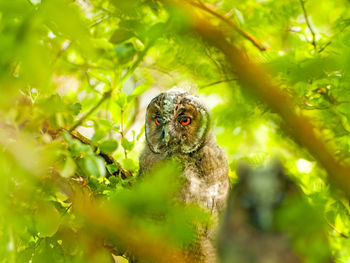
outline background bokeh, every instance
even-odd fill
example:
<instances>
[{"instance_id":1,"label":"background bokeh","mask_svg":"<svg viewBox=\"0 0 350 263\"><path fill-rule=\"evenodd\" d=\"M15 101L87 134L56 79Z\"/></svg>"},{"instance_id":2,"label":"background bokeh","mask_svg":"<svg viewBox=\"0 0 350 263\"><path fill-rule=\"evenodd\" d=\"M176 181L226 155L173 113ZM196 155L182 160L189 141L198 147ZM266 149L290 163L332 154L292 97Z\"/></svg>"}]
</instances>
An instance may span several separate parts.
<instances>
[{"instance_id":1,"label":"background bokeh","mask_svg":"<svg viewBox=\"0 0 350 263\"><path fill-rule=\"evenodd\" d=\"M0 262L93 262L132 261L134 256L165 262L181 257L181 247L188 245L195 234L195 225L210 222L206 213L195 207L185 207L173 203L172 199L179 186L176 182L176 164L170 163L156 170L148 180L137 182L138 156L144 144L144 112L150 99L160 92L175 87L187 89L201 97L210 107L218 144L226 150L233 185L239 180L238 163L243 162L257 173L266 173L277 161L282 165L284 175L296 185L301 194L299 201L289 201L278 210L276 217L278 227L268 231L285 233L289 247L304 262L350 262L349 219L349 201L341 191L329 181L326 172L301 143L285 133L285 122L261 100L253 96L243 87L223 54L193 31L191 18L175 2L182 2L192 6L190 11L207 20L226 34L230 42L254 63L262 66L271 80L295 103L293 112L310 118L315 127L315 132L342 164L349 164L350 128L350 2L345 0L285 0L160 1L156 0L0 0L0 258Z\"/></svg>"}]
</instances>

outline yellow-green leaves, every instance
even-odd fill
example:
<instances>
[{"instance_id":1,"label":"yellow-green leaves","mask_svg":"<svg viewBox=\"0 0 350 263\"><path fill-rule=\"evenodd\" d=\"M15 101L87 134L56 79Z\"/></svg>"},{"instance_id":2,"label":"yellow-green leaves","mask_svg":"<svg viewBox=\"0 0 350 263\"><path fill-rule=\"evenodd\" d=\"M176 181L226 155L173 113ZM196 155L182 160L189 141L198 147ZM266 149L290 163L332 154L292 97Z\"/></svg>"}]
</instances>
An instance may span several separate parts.
<instances>
[{"instance_id":1,"label":"yellow-green leaves","mask_svg":"<svg viewBox=\"0 0 350 263\"><path fill-rule=\"evenodd\" d=\"M135 143L134 139L133 141L129 141L128 139L124 138L123 137L121 141L121 145L126 151L130 151L133 150Z\"/></svg>"},{"instance_id":2,"label":"yellow-green leaves","mask_svg":"<svg viewBox=\"0 0 350 263\"><path fill-rule=\"evenodd\" d=\"M97 178L105 176L106 172L105 164L103 159L94 152L90 145L85 144L77 140L72 138L68 133L63 133L63 138L67 141L69 150L72 158L74 158L76 164L82 171L85 176L93 176ZM66 172L64 168L62 172L70 173L73 168L72 162L70 163L71 167L66 167Z\"/></svg>"},{"instance_id":3,"label":"yellow-green leaves","mask_svg":"<svg viewBox=\"0 0 350 263\"><path fill-rule=\"evenodd\" d=\"M100 151L107 154L113 153L118 147L118 145L117 141L112 139L108 139L101 142L98 147L99 147Z\"/></svg>"},{"instance_id":4,"label":"yellow-green leaves","mask_svg":"<svg viewBox=\"0 0 350 263\"><path fill-rule=\"evenodd\" d=\"M54 235L57 231L58 230L61 218L61 215L53 205L49 203L41 203L35 213L34 217L35 223L35 227L39 237L50 237Z\"/></svg>"},{"instance_id":5,"label":"yellow-green leaves","mask_svg":"<svg viewBox=\"0 0 350 263\"><path fill-rule=\"evenodd\" d=\"M74 161L74 159L69 156L67 156L62 169L60 172L60 174L64 177L70 177L74 175L76 169L76 165Z\"/></svg>"},{"instance_id":6,"label":"yellow-green leaves","mask_svg":"<svg viewBox=\"0 0 350 263\"><path fill-rule=\"evenodd\" d=\"M53 0L0 0L0 198L0 262L105 262L111 251L125 251L124 241L128 241L133 225L155 237L163 237L183 247L194 236L193 222L203 223L207 217L197 210L173 204L179 185L176 175L176 165L159 166L146 177L136 179L139 154L143 146L144 130L144 109L151 97L174 86L187 88L191 86L194 92L198 91L212 110L212 122L218 142L227 152L231 175L235 177L238 160L243 159L255 167L264 167L277 156L283 164L285 173L302 189L306 201L289 202L280 212L279 226L288 230L294 248L304 263L323 263L330 250L336 262L350 262L349 233L350 225L348 201L331 188L323 168L302 148L284 135L285 123L262 103L247 96L222 54L215 48L204 42L191 30L192 22L182 10L162 1L126 0L93 0L89 1ZM336 153L336 157L343 163L349 163L350 141L350 6L347 0L267 1L243 0L200 1L212 10L208 13L198 1L188 1L198 4L187 11L208 16L208 20L229 35L227 39L255 62L269 69L272 79L295 103L295 113L309 116L317 127L317 133ZM83 221L72 198L66 193L73 189L78 190L109 205L108 211L112 214L120 208L128 215L115 218L126 219L123 235L115 237L112 231L105 231L107 223L95 214L90 216L102 222L102 229L97 222ZM247 39L249 35L271 49L262 52ZM64 131L72 127L84 135L83 141ZM220 18L236 22L239 29L231 26ZM327 236L317 231L317 226L326 230ZM310 24L306 23L302 1ZM134 240L142 240L143 236L133 235ZM315 47L310 27L315 31ZM315 214L308 202L318 210ZM62 190L61 182L68 182ZM145 248L150 244L139 243ZM221 17L212 13L218 11Z\"/></svg>"},{"instance_id":7,"label":"yellow-green leaves","mask_svg":"<svg viewBox=\"0 0 350 263\"><path fill-rule=\"evenodd\" d=\"M100 157L95 155L89 154L91 155L87 155L80 159L78 161L79 166L83 169L84 173L89 176L91 175L98 178L98 177L102 177L105 176L106 172L105 164L103 159Z\"/></svg>"}]
</instances>

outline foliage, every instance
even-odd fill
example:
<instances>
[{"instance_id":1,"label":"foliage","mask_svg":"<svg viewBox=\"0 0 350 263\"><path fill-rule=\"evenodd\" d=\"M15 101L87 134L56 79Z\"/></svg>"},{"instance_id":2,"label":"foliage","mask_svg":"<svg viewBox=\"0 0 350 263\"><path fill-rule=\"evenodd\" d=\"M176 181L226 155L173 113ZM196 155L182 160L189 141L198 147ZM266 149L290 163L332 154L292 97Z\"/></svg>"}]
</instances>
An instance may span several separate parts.
<instances>
[{"instance_id":1,"label":"foliage","mask_svg":"<svg viewBox=\"0 0 350 263\"><path fill-rule=\"evenodd\" d=\"M0 5L0 168L0 198L0 262L108 262L112 260L111 255L157 257L172 249L188 245L195 230L188 222L206 223L207 217L198 209L174 204L172 199L176 191L176 164L161 168L148 179L137 179L138 155L143 146L143 128L134 128L143 120L141 103L155 90L165 90L174 86L195 86L211 107L218 143L227 151L232 181L236 181L236 165L238 160L245 159L254 167L266 166L277 157L283 164L286 173L302 190L305 198L318 212L312 213L304 203L292 202L281 210L280 224L290 231L293 247L306 262L324 262L330 250L335 262L350 262L349 240L350 212L348 201L328 180L325 171L302 146L297 144L282 131L283 121L262 102L254 99L241 87L222 54L190 30L191 20L180 10L169 5L169 1L145 0L130 1L124 0L42 0L1 0ZM256 1L207 0L206 5L234 22L234 27L216 16L209 16L212 23L230 34L232 42L241 48L242 52L267 69L275 82L295 101L295 112L311 117L317 128L317 132L342 163L349 163L350 127L350 45L350 3L344 0ZM321 234L312 240L308 239L317 226L326 232L326 237ZM261 52L248 36L260 41L267 50ZM87 140L75 135L75 129L92 135ZM193 12L206 12L194 4ZM146 252L140 248L148 242L150 249ZM163 245L157 253L152 250L152 246ZM95 201L91 204L85 200L86 196ZM128 251L129 245L139 249ZM100 217L92 212L101 211Z\"/></svg>"}]
</instances>

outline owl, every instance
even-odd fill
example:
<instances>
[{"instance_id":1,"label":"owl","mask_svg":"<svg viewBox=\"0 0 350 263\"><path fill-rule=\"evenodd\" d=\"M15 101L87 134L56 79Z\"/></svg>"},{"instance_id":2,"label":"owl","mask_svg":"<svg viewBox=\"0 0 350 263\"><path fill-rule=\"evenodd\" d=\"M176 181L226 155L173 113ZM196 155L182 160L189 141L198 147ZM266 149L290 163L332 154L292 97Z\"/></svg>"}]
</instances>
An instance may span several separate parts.
<instances>
[{"instance_id":1,"label":"owl","mask_svg":"<svg viewBox=\"0 0 350 263\"><path fill-rule=\"evenodd\" d=\"M236 172L238 180L230 194L226 212L222 219L217 241L220 262L225 263L237 262L242 263L293 263L310 262L316 258L310 259L310 248L316 246L318 251L322 251L322 254L317 251L317 262L332 262L328 242L328 226L319 211L317 206L313 207L297 184L293 182L285 172L282 163L277 159L263 167L253 167L244 161L237 161Z\"/></svg>"},{"instance_id":2,"label":"owl","mask_svg":"<svg viewBox=\"0 0 350 263\"><path fill-rule=\"evenodd\" d=\"M212 263L217 262L215 246L215 239L218 222L218 217L225 207L231 185L229 181L227 160L224 151L217 145L214 132L211 126L210 115L209 110L199 98L183 90L169 90L152 99L148 106L146 113L145 128L146 144L140 156L139 162L140 166L140 174L147 174L152 168L156 164L164 160L175 158L180 161L181 167L181 176L184 182L179 194L179 199L187 204L196 204L211 214L214 223L209 227L199 229L199 235L196 239L194 246L189 252L189 256L197 262L208 262Z\"/></svg>"}]
</instances>

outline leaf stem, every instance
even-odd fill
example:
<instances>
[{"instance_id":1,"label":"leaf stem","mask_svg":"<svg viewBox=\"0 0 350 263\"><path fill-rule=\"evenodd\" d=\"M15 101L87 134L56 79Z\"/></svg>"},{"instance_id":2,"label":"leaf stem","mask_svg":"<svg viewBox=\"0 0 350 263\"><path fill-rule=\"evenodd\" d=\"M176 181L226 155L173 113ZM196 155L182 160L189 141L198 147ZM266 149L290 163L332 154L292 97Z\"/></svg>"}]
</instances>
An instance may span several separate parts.
<instances>
[{"instance_id":1,"label":"leaf stem","mask_svg":"<svg viewBox=\"0 0 350 263\"><path fill-rule=\"evenodd\" d=\"M122 140L124 137L124 109L122 106L121 111L121 133L120 131L121 135ZM124 151L125 159L127 159L127 152L125 148L124 147Z\"/></svg>"}]
</instances>

